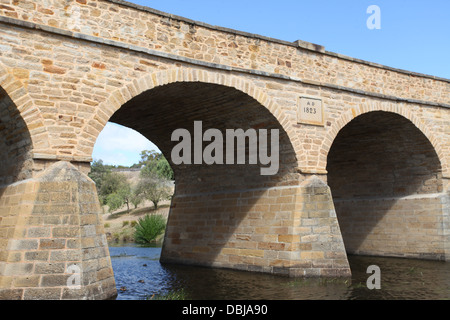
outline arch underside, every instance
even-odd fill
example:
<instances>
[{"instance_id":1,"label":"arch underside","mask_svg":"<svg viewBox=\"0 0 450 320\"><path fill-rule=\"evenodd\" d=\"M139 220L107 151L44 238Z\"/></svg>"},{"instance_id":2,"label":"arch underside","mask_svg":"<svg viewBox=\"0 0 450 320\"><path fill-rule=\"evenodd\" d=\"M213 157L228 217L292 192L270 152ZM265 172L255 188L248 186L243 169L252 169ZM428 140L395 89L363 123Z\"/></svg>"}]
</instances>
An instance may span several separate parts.
<instances>
[{"instance_id":1,"label":"arch underside","mask_svg":"<svg viewBox=\"0 0 450 320\"><path fill-rule=\"evenodd\" d=\"M175 173L177 185L177 192L188 193L210 192L239 189L246 189L298 184L298 175L295 171L296 163L295 153L287 135L273 115L259 103L249 96L233 88L212 84L196 82L180 82L157 87L143 93L126 103L111 117L110 121L132 128L145 136L156 144L170 162ZM216 164L208 165L204 163L188 165L183 164L175 165L171 162L171 151L180 141L171 141L171 135L177 129L186 129L190 132L192 141L191 146L194 153L194 138L203 139L194 132L194 121L201 121L202 129L201 135L210 128L221 130L223 138L223 150L225 156L226 146L226 129L256 129L278 130L280 138L279 169L276 175L260 175L260 164L250 165L248 160L250 144L246 141L245 164L227 164L224 157L224 164ZM204 141L202 150L211 142ZM270 134L268 140L269 149L267 154L270 155ZM195 158L191 156L192 164Z\"/></svg>"},{"instance_id":2,"label":"arch underside","mask_svg":"<svg viewBox=\"0 0 450 320\"><path fill-rule=\"evenodd\" d=\"M274 228L269 231L270 226L276 227L282 214L291 216L293 207L274 206L270 207L270 203L276 204L276 198L268 199L268 189L294 187L299 185L300 177L296 170L297 162L294 150L286 133L271 112L250 96L234 88L220 85L198 82L177 82L153 88L144 92L127 102L113 114L110 121L129 127L139 132L156 144L170 162L175 174L175 193L173 197L161 260L168 262L226 266L243 264L243 252L252 248L258 249L258 243L264 243L261 231L256 229L265 225L268 233L272 233L274 238L279 236ZM192 153L197 152L194 148L194 139L201 139L194 130L194 121L201 121L202 129L201 134L209 129L217 129L222 132L224 156L226 148L226 129L255 129L279 130L279 171L273 175L261 175L262 164L249 164L249 142L246 141L245 150L233 150L237 152L245 152L245 164L227 164L225 160L223 164L178 164L172 162L171 151L180 141L171 141L171 135L177 129L187 129L191 135ZM248 257L247 265L259 265L264 259L264 250L256 250L259 261L255 261L253 257ZM269 134L267 156L272 152ZM294 190L292 188L290 201L294 202ZM211 142L204 142L202 150Z\"/></svg>"},{"instance_id":3,"label":"arch underside","mask_svg":"<svg viewBox=\"0 0 450 320\"><path fill-rule=\"evenodd\" d=\"M31 177L31 171L32 161L30 152L31 150L31 139L27 127L18 110L17 107L5 91L0 86L0 175L0 186L10 184Z\"/></svg>"},{"instance_id":4,"label":"arch underside","mask_svg":"<svg viewBox=\"0 0 450 320\"><path fill-rule=\"evenodd\" d=\"M444 178L449 179L450 175L446 152L445 151L445 140L438 137L434 127L429 125L429 120L427 121L419 116L406 104L399 103L397 104L377 101L379 102L369 102L356 108L351 108L341 114L339 118L334 121L334 123L326 136L323 140L320 154L319 163L326 164L328 155L331 147L336 138L338 133L349 123L356 117L371 112L381 112L394 113L399 115L410 121L427 139L430 143L435 151L440 162L442 174ZM319 169L322 169L321 164Z\"/></svg>"},{"instance_id":5,"label":"arch underside","mask_svg":"<svg viewBox=\"0 0 450 320\"><path fill-rule=\"evenodd\" d=\"M332 193L337 215L347 252L361 254L399 256L440 259L445 259L445 240L443 226L443 188L441 164L431 143L412 122L396 113L377 111L358 116L344 127L338 134L328 154L328 180Z\"/></svg>"}]
</instances>

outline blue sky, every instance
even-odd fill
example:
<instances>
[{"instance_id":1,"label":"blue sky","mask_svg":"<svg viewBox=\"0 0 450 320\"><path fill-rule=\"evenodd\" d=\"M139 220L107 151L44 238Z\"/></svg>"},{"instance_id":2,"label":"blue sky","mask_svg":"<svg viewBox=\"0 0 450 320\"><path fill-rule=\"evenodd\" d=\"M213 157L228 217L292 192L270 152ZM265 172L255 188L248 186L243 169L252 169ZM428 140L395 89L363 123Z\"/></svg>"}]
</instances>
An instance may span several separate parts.
<instances>
[{"instance_id":1,"label":"blue sky","mask_svg":"<svg viewBox=\"0 0 450 320\"><path fill-rule=\"evenodd\" d=\"M173 14L215 25L239 30L288 41L303 40L325 46L326 50L393 67L450 79L450 0L370 0L280 0L274 1L258 0L229 0L225 1L213 0L132 0L131 2ZM99 136L94 149L93 159L103 159L104 163L130 165L139 161L140 148L157 150L157 147L135 132L126 130L116 125L108 124ZM370 15L366 11L371 4L380 7L381 29L369 30L365 24Z\"/></svg>"}]
</instances>

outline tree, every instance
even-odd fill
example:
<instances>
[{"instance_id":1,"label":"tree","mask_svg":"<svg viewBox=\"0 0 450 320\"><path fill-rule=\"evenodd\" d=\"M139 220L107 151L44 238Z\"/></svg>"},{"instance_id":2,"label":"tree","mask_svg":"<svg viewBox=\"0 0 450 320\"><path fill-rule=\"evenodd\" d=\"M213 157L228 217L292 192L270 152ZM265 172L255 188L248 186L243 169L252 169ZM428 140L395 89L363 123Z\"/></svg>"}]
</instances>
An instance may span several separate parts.
<instances>
[{"instance_id":1,"label":"tree","mask_svg":"<svg viewBox=\"0 0 450 320\"><path fill-rule=\"evenodd\" d=\"M154 150L143 150L140 155L141 157L139 164L141 168L150 171L156 171L157 164L161 158L162 154L157 152Z\"/></svg>"},{"instance_id":2,"label":"tree","mask_svg":"<svg viewBox=\"0 0 450 320\"><path fill-rule=\"evenodd\" d=\"M112 193L106 197L106 202L109 207L109 212L112 212L122 207L124 203L122 198L119 194L115 193Z\"/></svg>"},{"instance_id":3,"label":"tree","mask_svg":"<svg viewBox=\"0 0 450 320\"><path fill-rule=\"evenodd\" d=\"M127 210L130 211L129 205L131 201L132 194L131 185L127 180L126 176L120 173L114 172L110 172L104 176L101 189L99 191L99 196L103 199L103 203L108 205L110 209L108 210L111 212L120 208L125 204L127 205Z\"/></svg>"},{"instance_id":4,"label":"tree","mask_svg":"<svg viewBox=\"0 0 450 320\"><path fill-rule=\"evenodd\" d=\"M115 172L109 172L105 174L104 173L100 187L98 188L98 192L100 200L105 205L107 201L107 197L111 194L116 193L120 189L122 184L126 183L126 177L122 174Z\"/></svg>"},{"instance_id":5,"label":"tree","mask_svg":"<svg viewBox=\"0 0 450 320\"><path fill-rule=\"evenodd\" d=\"M157 151L153 150L144 150L140 152L141 159L140 163L145 164L149 162L157 161L161 158L162 154L163 153L158 153Z\"/></svg>"},{"instance_id":6,"label":"tree","mask_svg":"<svg viewBox=\"0 0 450 320\"><path fill-rule=\"evenodd\" d=\"M96 160L91 165L91 171L89 175L96 183L99 199L101 204L110 206L110 212L118 209L126 203L128 212L130 209L130 202L136 208L145 198L153 202L156 210L159 202L168 198L172 193L170 180L174 180L174 173L169 163L162 153L152 150L143 150L141 153L141 159L138 164L132 166L141 168L141 172L139 181L136 187L132 187L123 174L111 171L114 166L104 165L102 160Z\"/></svg>"},{"instance_id":7,"label":"tree","mask_svg":"<svg viewBox=\"0 0 450 320\"><path fill-rule=\"evenodd\" d=\"M92 162L91 166L91 170L88 176L95 182L96 186L99 195L100 203L105 204L107 194L103 192L101 192L103 185L103 183L107 175L111 173L111 169L110 166L108 166L104 165L102 160L96 160Z\"/></svg>"},{"instance_id":8,"label":"tree","mask_svg":"<svg viewBox=\"0 0 450 320\"><path fill-rule=\"evenodd\" d=\"M158 162L156 168L157 173L162 177L163 177L169 180L174 180L174 173L167 159L162 155L161 159Z\"/></svg>"},{"instance_id":9,"label":"tree","mask_svg":"<svg viewBox=\"0 0 450 320\"><path fill-rule=\"evenodd\" d=\"M174 179L174 174L172 169L169 163L162 153L159 153L153 150L149 151L145 150L141 152L141 159L140 164L142 168L141 172L142 171L144 175L156 174L167 179L172 180Z\"/></svg>"},{"instance_id":10,"label":"tree","mask_svg":"<svg viewBox=\"0 0 450 320\"><path fill-rule=\"evenodd\" d=\"M116 194L122 199L123 203L127 205L127 210L129 213L130 209L130 205L132 194L131 186L129 182L126 180L125 176L121 175L125 178L124 179L123 181L122 179L117 189Z\"/></svg>"},{"instance_id":11,"label":"tree","mask_svg":"<svg viewBox=\"0 0 450 320\"><path fill-rule=\"evenodd\" d=\"M150 200L154 205L155 210L156 210L160 201L164 200L169 198L172 192L170 185L171 182L163 177L151 172L150 173L141 171L141 178L137 187L139 195L140 193L146 199Z\"/></svg>"},{"instance_id":12,"label":"tree","mask_svg":"<svg viewBox=\"0 0 450 320\"><path fill-rule=\"evenodd\" d=\"M139 189L137 188L139 187L135 187L133 188L132 189L130 198L130 202L134 205L135 209L137 209L137 206L144 200L143 195L144 194L141 194Z\"/></svg>"}]
</instances>

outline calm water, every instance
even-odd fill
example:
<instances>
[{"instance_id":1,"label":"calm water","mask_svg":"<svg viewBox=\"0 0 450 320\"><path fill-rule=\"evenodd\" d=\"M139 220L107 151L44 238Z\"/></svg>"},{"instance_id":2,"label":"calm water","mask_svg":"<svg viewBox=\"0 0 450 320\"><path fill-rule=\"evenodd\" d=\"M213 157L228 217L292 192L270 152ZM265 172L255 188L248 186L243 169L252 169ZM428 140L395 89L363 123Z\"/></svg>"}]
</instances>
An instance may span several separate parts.
<instances>
[{"instance_id":1,"label":"calm water","mask_svg":"<svg viewBox=\"0 0 450 320\"><path fill-rule=\"evenodd\" d=\"M365 299L404 299L425 300L450 299L450 263L446 262L428 261L409 259L351 256L349 258L352 274L351 280L337 279L326 280L322 279L302 279L231 270L160 264L159 259L161 248L157 247L110 247L111 259L118 291L118 300L137 300L155 294L160 294L175 290L183 289L187 299L198 300L214 300L218 299L229 300L239 299L246 300L294 300L298 299L321 300L330 299L334 300ZM366 274L368 265L378 265L381 270L381 289L369 290L366 285L366 281L371 274Z\"/></svg>"}]
</instances>

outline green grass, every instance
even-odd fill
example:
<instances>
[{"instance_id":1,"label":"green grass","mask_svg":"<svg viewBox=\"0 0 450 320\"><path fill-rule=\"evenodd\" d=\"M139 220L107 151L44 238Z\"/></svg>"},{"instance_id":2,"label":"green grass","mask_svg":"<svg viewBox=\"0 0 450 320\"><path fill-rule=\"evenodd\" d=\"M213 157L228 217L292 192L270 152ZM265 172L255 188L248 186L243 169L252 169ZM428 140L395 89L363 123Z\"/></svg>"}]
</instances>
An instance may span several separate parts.
<instances>
[{"instance_id":1,"label":"green grass","mask_svg":"<svg viewBox=\"0 0 450 320\"><path fill-rule=\"evenodd\" d=\"M184 289L179 289L181 290L175 290L160 294L155 294L146 298L146 300L185 300L187 299L187 295Z\"/></svg>"}]
</instances>

